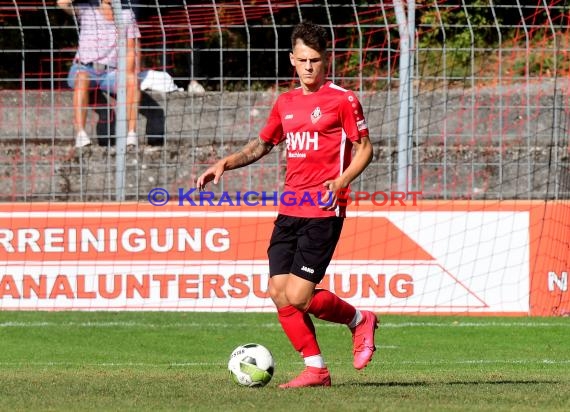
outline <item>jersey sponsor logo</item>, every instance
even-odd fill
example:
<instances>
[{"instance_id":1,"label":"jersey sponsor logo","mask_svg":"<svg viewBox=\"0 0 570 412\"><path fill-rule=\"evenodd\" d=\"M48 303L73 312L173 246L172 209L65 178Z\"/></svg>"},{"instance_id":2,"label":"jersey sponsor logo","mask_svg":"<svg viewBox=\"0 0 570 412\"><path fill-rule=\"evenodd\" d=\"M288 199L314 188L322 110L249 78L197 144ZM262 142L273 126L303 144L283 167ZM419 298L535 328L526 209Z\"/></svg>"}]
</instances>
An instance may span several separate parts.
<instances>
[{"instance_id":1,"label":"jersey sponsor logo","mask_svg":"<svg viewBox=\"0 0 570 412\"><path fill-rule=\"evenodd\" d=\"M319 148L319 136L318 132L312 132L305 131L301 132L287 132L286 139L286 145L287 151L317 151Z\"/></svg>"},{"instance_id":2,"label":"jersey sponsor logo","mask_svg":"<svg viewBox=\"0 0 570 412\"><path fill-rule=\"evenodd\" d=\"M306 153L298 152L289 152L288 155L289 158L306 158Z\"/></svg>"},{"instance_id":3,"label":"jersey sponsor logo","mask_svg":"<svg viewBox=\"0 0 570 412\"><path fill-rule=\"evenodd\" d=\"M365 130L368 129L367 124L365 119L364 119L357 121L357 127L359 131Z\"/></svg>"},{"instance_id":4,"label":"jersey sponsor logo","mask_svg":"<svg viewBox=\"0 0 570 412\"><path fill-rule=\"evenodd\" d=\"M320 107L316 107L312 113L311 114L311 120L313 124L314 124L319 121L319 120L322 116L322 113Z\"/></svg>"},{"instance_id":5,"label":"jersey sponsor logo","mask_svg":"<svg viewBox=\"0 0 570 412\"><path fill-rule=\"evenodd\" d=\"M293 118L293 114L288 114L283 118L286 120L294 119Z\"/></svg>"}]
</instances>

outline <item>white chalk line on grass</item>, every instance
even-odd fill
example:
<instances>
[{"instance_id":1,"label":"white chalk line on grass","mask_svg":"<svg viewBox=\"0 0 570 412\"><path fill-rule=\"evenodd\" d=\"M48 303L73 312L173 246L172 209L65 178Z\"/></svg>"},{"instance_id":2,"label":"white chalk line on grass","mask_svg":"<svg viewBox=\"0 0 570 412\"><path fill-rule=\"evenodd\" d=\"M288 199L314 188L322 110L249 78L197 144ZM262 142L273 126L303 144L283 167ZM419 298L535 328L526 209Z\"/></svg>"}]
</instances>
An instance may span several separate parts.
<instances>
[{"instance_id":1,"label":"white chalk line on grass","mask_svg":"<svg viewBox=\"0 0 570 412\"><path fill-rule=\"evenodd\" d=\"M533 360L519 360L515 359L509 360L487 360L480 360L457 360L453 361L445 360L411 361L391 362L394 364L429 365L442 365L455 364L459 365L472 364L506 364L517 365L515 364L528 365L533 364L535 365L540 364L559 365L570 364L570 359L556 360L551 359ZM389 361L384 363L390 363Z\"/></svg>"},{"instance_id":2,"label":"white chalk line on grass","mask_svg":"<svg viewBox=\"0 0 570 412\"><path fill-rule=\"evenodd\" d=\"M138 367L173 368L198 367L210 367L227 366L227 362L184 362L162 363L130 362L112 362L90 363L52 362L0 362L0 367L76 367L85 366L105 368ZM461 365L566 365L570 364L570 359L512 359L508 360L504 359L494 359L496 360L482 359L452 360L439 359L441 360L413 361L415 360L395 361L385 361L379 362L379 365L416 365L420 366ZM340 365L346 362L332 361L326 363ZM296 364L302 362L293 362Z\"/></svg>"},{"instance_id":3,"label":"white chalk line on grass","mask_svg":"<svg viewBox=\"0 0 570 412\"><path fill-rule=\"evenodd\" d=\"M36 322L9 321L7 322L0 322L0 328L42 328L75 327L94 328L133 327L162 329L177 328L229 329L238 328L282 328L278 322L254 323L203 323L195 322L181 323L161 323L125 321L100 321L78 322L50 322L46 321ZM451 323L422 322L382 323L378 324L382 328L420 328L424 327L435 328L460 328L462 327L473 328L481 327L486 328L492 327L513 328L570 328L570 320L566 322L461 322L455 321ZM318 322L318 327L338 327L338 324L322 322Z\"/></svg>"}]
</instances>

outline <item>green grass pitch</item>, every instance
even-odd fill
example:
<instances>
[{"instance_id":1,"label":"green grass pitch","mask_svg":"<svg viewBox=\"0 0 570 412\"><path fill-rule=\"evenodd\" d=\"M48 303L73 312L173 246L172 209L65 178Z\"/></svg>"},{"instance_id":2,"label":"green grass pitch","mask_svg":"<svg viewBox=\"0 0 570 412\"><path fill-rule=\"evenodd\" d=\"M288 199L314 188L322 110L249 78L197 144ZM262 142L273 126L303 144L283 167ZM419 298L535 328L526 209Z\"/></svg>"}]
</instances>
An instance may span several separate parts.
<instances>
[{"instance_id":1,"label":"green grass pitch","mask_svg":"<svg viewBox=\"0 0 570 412\"><path fill-rule=\"evenodd\" d=\"M274 314L138 312L0 312L0 411L310 411L570 411L570 318L535 318L382 316L377 338L378 349L370 366L359 372L352 368L351 338L347 327L315 321L322 350L331 372L333 387L280 390L278 384L293 378L304 366L286 338ZM236 346L248 342L262 343L273 352L277 368L272 381L264 388L244 388L233 383L226 368L229 355Z\"/></svg>"}]
</instances>

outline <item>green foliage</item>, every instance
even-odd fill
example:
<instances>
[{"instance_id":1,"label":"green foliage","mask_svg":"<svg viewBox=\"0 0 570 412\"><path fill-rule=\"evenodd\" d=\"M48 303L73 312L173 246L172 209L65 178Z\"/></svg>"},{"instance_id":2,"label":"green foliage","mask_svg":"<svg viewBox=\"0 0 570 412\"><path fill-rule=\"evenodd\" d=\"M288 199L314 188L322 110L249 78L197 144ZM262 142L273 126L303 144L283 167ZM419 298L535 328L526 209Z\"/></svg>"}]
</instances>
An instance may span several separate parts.
<instances>
[{"instance_id":1,"label":"green foliage","mask_svg":"<svg viewBox=\"0 0 570 412\"><path fill-rule=\"evenodd\" d=\"M240 25L227 25L220 31L213 20L209 30L191 39L187 30L179 27L168 35L168 43L176 45L176 51L163 56L159 39L148 35L143 41L145 67L166 67L177 78L199 77L211 89L226 87L230 90L245 90L248 86L245 80L250 78L260 90L274 85L277 79L291 78L292 74L287 58L290 29L301 17L330 27L334 30L337 53L336 67L341 68L335 75L361 87L360 78L375 79L387 74L397 77L397 62L384 59L396 60L399 46L397 23L392 2L382 3L382 8L375 2L359 0L354 2L329 2L317 1L297 7L278 7L273 14L252 19L246 30ZM436 76L445 64L449 78L460 78L473 73L474 67L484 67L488 58L496 58L499 46L525 49L527 40L522 37L514 38L523 25L534 28L530 34L531 47L552 37L550 22L554 22L561 34L566 34L567 9L557 1L547 14L543 5L531 0L496 2L480 0L458 2L448 0L416 3L418 63L424 76ZM29 73L50 73L49 62L54 60L60 64L55 70L64 71L68 62L77 43L77 26L72 18L51 3L46 8L38 7L20 8L18 18L13 5L6 6L6 13L0 20L3 31L0 44L7 57L4 65L0 64L0 78L9 79L2 84L4 88L21 88L21 79ZM566 59L539 55L528 57L521 55L509 61L510 67L504 69L516 73L545 73L567 68ZM140 21L146 24L158 24L150 17L158 14L157 3L147 1L138 9ZM184 4L196 6L195 2L161 2L161 12L184 15ZM216 3L218 16L222 17L235 12L235 2L223 0ZM31 74L26 88L43 87ZM204 10L211 10L211 2L203 1ZM46 74L43 86L50 87L50 77ZM222 85L220 78L230 79Z\"/></svg>"},{"instance_id":2,"label":"green foliage","mask_svg":"<svg viewBox=\"0 0 570 412\"><path fill-rule=\"evenodd\" d=\"M570 34L566 31L559 31L552 37L548 37L539 31L531 38L529 47L532 53L519 53L513 60L511 71L512 75L523 76L529 76L552 75L556 74L563 75L567 75L570 71L570 61L567 57L568 44L570 41ZM564 49L564 53L559 51Z\"/></svg>"},{"instance_id":3,"label":"green foliage","mask_svg":"<svg viewBox=\"0 0 570 412\"><path fill-rule=\"evenodd\" d=\"M466 70L472 62L473 50L478 49L490 50L497 45L497 36L495 27L500 21L495 22L489 3L485 0L476 0L469 3L469 7L443 5L421 9L418 20L419 26L418 45L420 49L432 50L432 59L436 54L439 59L447 59L447 66L454 68L450 76L454 77ZM445 48L446 55L442 54Z\"/></svg>"}]
</instances>

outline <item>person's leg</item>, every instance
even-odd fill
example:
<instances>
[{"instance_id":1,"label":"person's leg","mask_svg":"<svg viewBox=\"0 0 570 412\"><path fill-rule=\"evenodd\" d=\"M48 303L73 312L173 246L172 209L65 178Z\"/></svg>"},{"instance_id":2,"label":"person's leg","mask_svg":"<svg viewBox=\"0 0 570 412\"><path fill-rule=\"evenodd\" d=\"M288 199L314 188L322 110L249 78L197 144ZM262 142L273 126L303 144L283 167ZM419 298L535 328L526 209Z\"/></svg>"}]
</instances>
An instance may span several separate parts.
<instances>
[{"instance_id":1,"label":"person's leg","mask_svg":"<svg viewBox=\"0 0 570 412\"><path fill-rule=\"evenodd\" d=\"M140 93L138 89L138 80L136 75L127 74L126 79L126 110L127 132L127 140L126 144L129 146L136 146L138 143L138 137L136 132L137 128L138 106L140 97ZM117 70L112 70L102 74L101 79L100 88L106 92L107 94L116 96L118 87L117 80Z\"/></svg>"},{"instance_id":2,"label":"person's leg","mask_svg":"<svg viewBox=\"0 0 570 412\"><path fill-rule=\"evenodd\" d=\"M78 71L76 75L75 85L73 98L74 112L74 125L77 130L85 130L87 114L89 93L89 74L84 71Z\"/></svg>"},{"instance_id":3,"label":"person's leg","mask_svg":"<svg viewBox=\"0 0 570 412\"><path fill-rule=\"evenodd\" d=\"M128 131L137 131L137 126L138 106L140 98L140 93L138 85L138 79L136 73L127 73L127 113Z\"/></svg>"},{"instance_id":4,"label":"person's leg","mask_svg":"<svg viewBox=\"0 0 570 412\"><path fill-rule=\"evenodd\" d=\"M318 386L331 386L331 381L329 372L324 362L316 336L316 331L313 323L308 313L300 310L296 307L296 300L289 301L287 297L287 291L292 289L295 299L306 300L310 298L315 287L313 283L292 274L273 275L270 279L269 286L270 293L278 310L278 319L286 335L296 351L302 356L306 367L299 376L284 384L280 385L280 388L288 388Z\"/></svg>"},{"instance_id":5,"label":"person's leg","mask_svg":"<svg viewBox=\"0 0 570 412\"><path fill-rule=\"evenodd\" d=\"M314 219L302 228L298 242L298 248L293 265L292 272L301 277L311 278L315 285L321 281L330 262L339 239L343 224L343 219L336 218L328 219ZM312 314L321 319L337 323L349 324L359 312L354 307L327 290L315 290L314 286L309 295L299 285L291 284L287 291L289 298L297 308Z\"/></svg>"},{"instance_id":6,"label":"person's leg","mask_svg":"<svg viewBox=\"0 0 570 412\"><path fill-rule=\"evenodd\" d=\"M300 353L303 358L319 356L321 352L316 337L316 333L314 325L308 314L298 309L294 302L289 301L287 297L287 290L294 288L296 293L300 298L303 293L310 297L314 288L314 284L291 274L273 275L269 281L269 292L276 306L278 314L278 319L281 324L283 329L296 351ZM312 365L315 366L325 366L323 365Z\"/></svg>"},{"instance_id":7,"label":"person's leg","mask_svg":"<svg viewBox=\"0 0 570 412\"><path fill-rule=\"evenodd\" d=\"M268 251L270 270L269 293L277 309L278 319L286 335L294 348L303 357L306 367L302 374L288 383L280 386L284 388L310 386L330 386L330 375L324 364L316 337L315 327L308 313L297 308L298 302L310 299L316 284L288 273L294 258L297 247L297 227L300 219L280 215L276 220Z\"/></svg>"},{"instance_id":8,"label":"person's leg","mask_svg":"<svg viewBox=\"0 0 570 412\"><path fill-rule=\"evenodd\" d=\"M331 292L325 289L316 291L306 311L312 314L320 319L336 323L346 324L351 330L353 337L353 366L357 369L362 369L369 363L376 349L374 336L378 321L375 314L369 311L360 311Z\"/></svg>"},{"instance_id":9,"label":"person's leg","mask_svg":"<svg viewBox=\"0 0 570 412\"><path fill-rule=\"evenodd\" d=\"M369 363L375 350L374 333L377 326L376 316L370 311L360 311L328 290L321 289L315 291L309 296L304 295L297 299L292 298L298 308L323 320L346 325L351 329L353 336L353 353L354 357L353 364L356 369L362 369ZM315 279L315 283L320 282L329 264L339 239L343 224L343 219L331 218L333 219L315 220L304 228L303 236L299 238L298 247L300 251L297 255L293 267L293 271L299 274L303 273L303 268L310 268L323 275Z\"/></svg>"},{"instance_id":10,"label":"person's leg","mask_svg":"<svg viewBox=\"0 0 570 412\"><path fill-rule=\"evenodd\" d=\"M305 309L308 313L312 314L318 318L326 321L348 325L357 317L360 313L354 306L343 300L333 293L325 289L319 289L314 292L306 309Z\"/></svg>"},{"instance_id":11,"label":"person's leg","mask_svg":"<svg viewBox=\"0 0 570 412\"><path fill-rule=\"evenodd\" d=\"M89 104L89 95L91 83L91 76L89 71L81 65L77 64L74 64L69 72L68 81L69 86L73 88L74 127L76 132L76 147L81 147L89 145L91 143L90 139L85 130L87 117L87 112Z\"/></svg>"}]
</instances>

